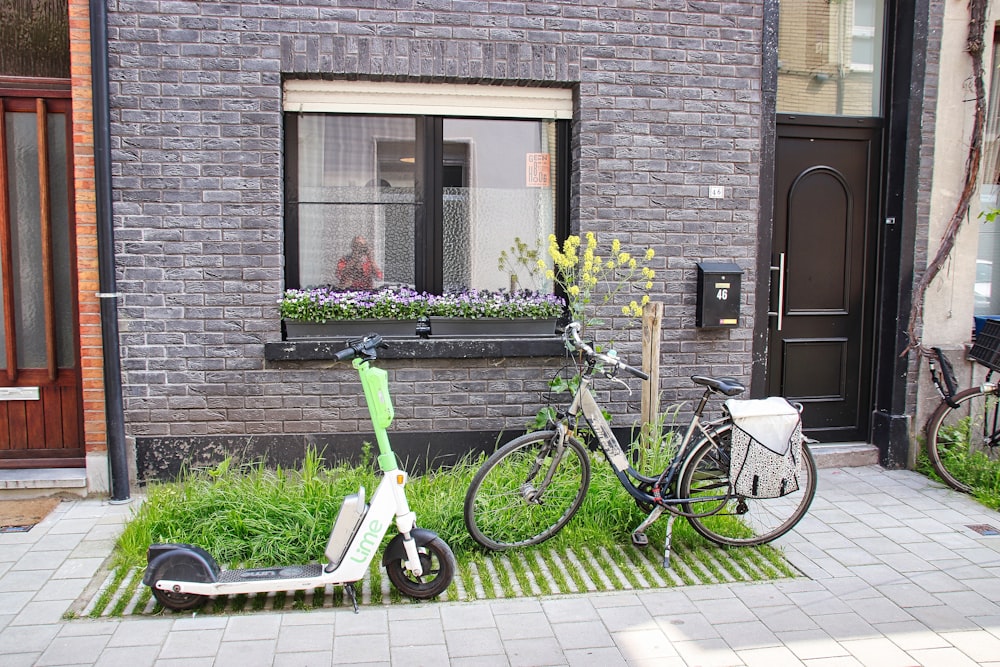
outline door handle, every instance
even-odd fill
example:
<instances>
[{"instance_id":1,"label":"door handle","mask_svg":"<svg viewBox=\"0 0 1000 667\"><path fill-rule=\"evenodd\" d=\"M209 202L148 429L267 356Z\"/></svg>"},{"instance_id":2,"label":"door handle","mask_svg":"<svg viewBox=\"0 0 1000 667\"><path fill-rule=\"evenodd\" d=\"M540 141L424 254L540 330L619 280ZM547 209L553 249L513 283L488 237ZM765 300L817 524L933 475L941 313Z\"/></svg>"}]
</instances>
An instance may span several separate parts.
<instances>
[{"instance_id":1,"label":"door handle","mask_svg":"<svg viewBox=\"0 0 1000 667\"><path fill-rule=\"evenodd\" d=\"M784 292L785 284L785 254L783 251L779 256L778 266L771 266L769 270L778 272L778 293L777 310L768 312L768 316L776 316L777 320L776 327L776 331L781 331L783 323Z\"/></svg>"}]
</instances>

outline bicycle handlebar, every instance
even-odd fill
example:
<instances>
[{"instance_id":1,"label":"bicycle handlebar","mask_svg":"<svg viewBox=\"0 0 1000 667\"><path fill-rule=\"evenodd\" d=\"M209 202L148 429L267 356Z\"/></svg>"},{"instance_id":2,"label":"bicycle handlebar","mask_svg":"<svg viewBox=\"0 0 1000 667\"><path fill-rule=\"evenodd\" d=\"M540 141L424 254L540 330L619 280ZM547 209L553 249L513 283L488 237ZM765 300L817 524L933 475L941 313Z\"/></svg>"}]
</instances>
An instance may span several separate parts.
<instances>
[{"instance_id":1,"label":"bicycle handlebar","mask_svg":"<svg viewBox=\"0 0 1000 667\"><path fill-rule=\"evenodd\" d=\"M354 340L350 342L348 347L341 350L334 354L334 358L339 361L343 361L357 357L373 360L376 358L376 348L385 347L382 336L376 333L371 333L362 338Z\"/></svg>"},{"instance_id":2,"label":"bicycle handlebar","mask_svg":"<svg viewBox=\"0 0 1000 667\"><path fill-rule=\"evenodd\" d=\"M582 351L587 357L612 367L610 374L614 374L618 369L623 370L633 376L645 381L649 381L649 375L641 369L628 365L619 359L616 354L607 354L598 352L590 345L581 338L579 333L581 326L580 322L572 322L565 328L564 339L576 349Z\"/></svg>"}]
</instances>

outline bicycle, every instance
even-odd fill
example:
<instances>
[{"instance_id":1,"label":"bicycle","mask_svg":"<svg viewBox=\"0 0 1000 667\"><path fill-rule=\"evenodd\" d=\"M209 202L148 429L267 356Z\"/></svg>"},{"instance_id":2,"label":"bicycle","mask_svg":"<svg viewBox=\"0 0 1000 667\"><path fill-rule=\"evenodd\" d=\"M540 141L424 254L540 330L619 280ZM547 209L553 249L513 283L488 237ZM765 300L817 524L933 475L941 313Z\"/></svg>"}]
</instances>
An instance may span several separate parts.
<instances>
[{"instance_id":1,"label":"bicycle","mask_svg":"<svg viewBox=\"0 0 1000 667\"><path fill-rule=\"evenodd\" d=\"M926 451L934 471L950 488L970 494L972 487L960 479L962 470L970 461L980 457L995 462L1000 460L1000 384L993 381L993 372L1000 370L1000 320L988 320L977 335L968 356L988 369L982 384L959 391L952 365L939 348L919 349L928 359L931 379L942 400L926 425Z\"/></svg>"},{"instance_id":2,"label":"bicycle","mask_svg":"<svg viewBox=\"0 0 1000 667\"><path fill-rule=\"evenodd\" d=\"M614 350L599 352L580 338L580 323L571 323L563 333L567 349L577 357L578 382L568 407L557 412L545 430L530 432L498 448L475 474L466 495L463 514L467 529L477 543L493 552L538 544L556 535L571 519L582 504L590 484L591 466L588 450L577 435L587 426L623 488L648 515L630 535L635 546L647 546L646 530L666 511L669 516L663 565L669 566L671 525L676 517L683 517L704 537L722 546L760 545L776 539L791 530L806 513L814 497L817 477L815 462L806 444L800 440L796 490L776 498L758 499L737 488L731 472L734 426L729 413L715 420L703 420L704 411L712 396L735 397L746 390L736 379L693 376L691 381L705 388L676 450L661 473L650 477L634 469L590 389L597 375L626 384L617 375L622 372L646 381L648 374L621 361Z\"/></svg>"}]
</instances>

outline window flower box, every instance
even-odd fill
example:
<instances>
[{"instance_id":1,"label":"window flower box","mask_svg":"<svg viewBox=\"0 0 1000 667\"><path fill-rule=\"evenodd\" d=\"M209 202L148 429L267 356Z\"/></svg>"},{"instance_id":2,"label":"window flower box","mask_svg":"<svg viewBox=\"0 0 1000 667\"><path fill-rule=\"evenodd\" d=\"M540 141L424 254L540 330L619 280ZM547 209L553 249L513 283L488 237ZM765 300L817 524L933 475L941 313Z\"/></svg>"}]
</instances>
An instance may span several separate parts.
<instances>
[{"instance_id":1,"label":"window flower box","mask_svg":"<svg viewBox=\"0 0 1000 667\"><path fill-rule=\"evenodd\" d=\"M364 336L370 333L377 333L387 338L416 337L417 320L413 319L392 320L380 319L360 319L351 321L333 321L322 323L313 323L294 320L285 320L285 328L286 340L348 340Z\"/></svg>"},{"instance_id":2,"label":"window flower box","mask_svg":"<svg viewBox=\"0 0 1000 667\"><path fill-rule=\"evenodd\" d=\"M554 335L557 321L556 317L535 319L527 318L501 318L495 317L473 318L447 317L430 317L431 337L483 337L550 336Z\"/></svg>"},{"instance_id":3,"label":"window flower box","mask_svg":"<svg viewBox=\"0 0 1000 667\"><path fill-rule=\"evenodd\" d=\"M340 291L325 287L308 290L287 290L278 302L285 324L286 338L322 340L349 338L375 332L387 337L416 337L417 319L430 317L432 337L448 337L542 336L554 334L556 318L562 314L566 304L560 297L529 291L491 291L471 290L435 295L420 293L408 288L383 288L379 290Z\"/></svg>"}]
</instances>

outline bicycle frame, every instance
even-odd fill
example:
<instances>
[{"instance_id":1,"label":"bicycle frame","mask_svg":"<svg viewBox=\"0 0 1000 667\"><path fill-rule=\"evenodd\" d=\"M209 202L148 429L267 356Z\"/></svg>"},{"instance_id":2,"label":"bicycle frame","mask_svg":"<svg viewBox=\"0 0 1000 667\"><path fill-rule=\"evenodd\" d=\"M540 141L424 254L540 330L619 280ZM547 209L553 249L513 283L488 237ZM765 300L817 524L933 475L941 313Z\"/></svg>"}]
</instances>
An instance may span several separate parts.
<instances>
[{"instance_id":1,"label":"bicycle frame","mask_svg":"<svg viewBox=\"0 0 1000 667\"><path fill-rule=\"evenodd\" d=\"M568 414L576 420L581 414L594 433L598 443L611 465L617 478L627 492L637 500L648 504L665 505L673 512L680 513L676 506L690 501L690 498L668 498L645 492L634 483L633 479L645 484L654 484L660 488L668 488L675 478L679 478L696 444L703 438L712 440L715 429L723 420L703 422L701 417L709 396L703 396L694 413L677 450L664 472L657 477L648 477L638 472L632 467L619 442L590 389L593 379L589 370L581 378L580 384L568 409ZM721 500L726 496L698 498L700 500Z\"/></svg>"}]
</instances>

